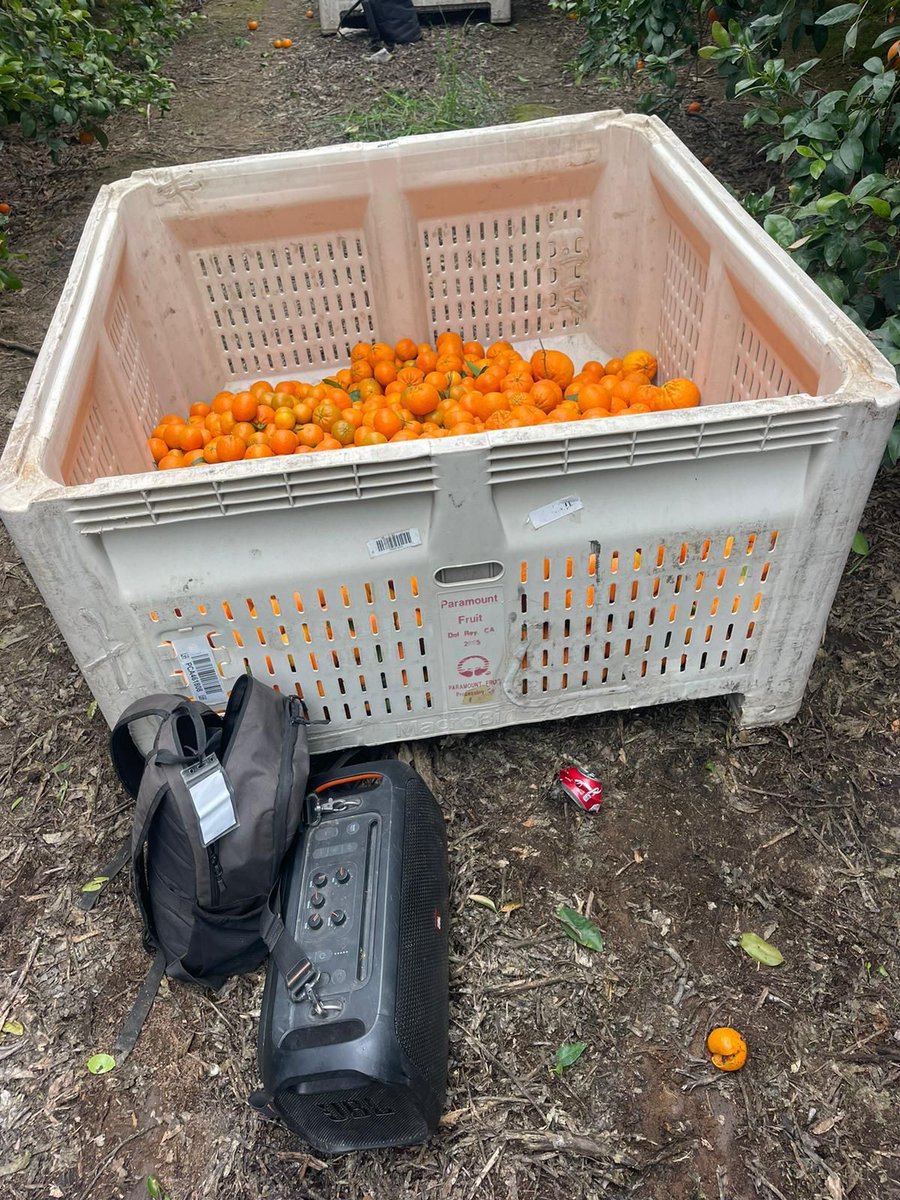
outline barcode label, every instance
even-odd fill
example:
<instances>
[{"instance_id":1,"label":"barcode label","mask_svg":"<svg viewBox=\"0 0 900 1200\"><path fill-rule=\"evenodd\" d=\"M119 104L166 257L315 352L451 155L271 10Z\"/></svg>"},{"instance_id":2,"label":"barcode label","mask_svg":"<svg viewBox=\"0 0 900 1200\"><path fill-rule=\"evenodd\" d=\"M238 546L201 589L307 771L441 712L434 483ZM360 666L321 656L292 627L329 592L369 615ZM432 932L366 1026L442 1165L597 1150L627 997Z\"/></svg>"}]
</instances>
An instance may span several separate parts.
<instances>
[{"instance_id":1,"label":"barcode label","mask_svg":"<svg viewBox=\"0 0 900 1200\"><path fill-rule=\"evenodd\" d=\"M196 699L208 704L216 706L226 704L227 695L214 658L205 638L196 636L176 637L171 640L186 679Z\"/></svg>"},{"instance_id":2,"label":"barcode label","mask_svg":"<svg viewBox=\"0 0 900 1200\"><path fill-rule=\"evenodd\" d=\"M570 495L533 510L529 514L530 523L534 529L539 529L546 525L583 509L584 505L580 498L575 495Z\"/></svg>"},{"instance_id":3,"label":"barcode label","mask_svg":"<svg viewBox=\"0 0 900 1200\"><path fill-rule=\"evenodd\" d=\"M393 533L369 540L367 546L369 556L373 558L382 555L422 544L418 528L411 528L406 530Z\"/></svg>"}]
</instances>

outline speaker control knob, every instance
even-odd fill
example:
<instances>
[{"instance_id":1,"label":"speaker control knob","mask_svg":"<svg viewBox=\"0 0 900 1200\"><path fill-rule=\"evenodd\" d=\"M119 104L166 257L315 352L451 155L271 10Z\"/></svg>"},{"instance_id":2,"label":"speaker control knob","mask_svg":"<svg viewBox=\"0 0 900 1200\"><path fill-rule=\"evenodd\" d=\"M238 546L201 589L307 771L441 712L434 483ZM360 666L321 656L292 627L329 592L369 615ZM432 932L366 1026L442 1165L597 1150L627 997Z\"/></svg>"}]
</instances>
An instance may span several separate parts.
<instances>
[{"instance_id":1,"label":"speaker control knob","mask_svg":"<svg viewBox=\"0 0 900 1200\"><path fill-rule=\"evenodd\" d=\"M314 912L309 916L307 924L310 929L317 930L323 926L323 918L318 912Z\"/></svg>"},{"instance_id":2,"label":"speaker control knob","mask_svg":"<svg viewBox=\"0 0 900 1200\"><path fill-rule=\"evenodd\" d=\"M326 886L328 879L327 875L323 872L319 871L314 874L312 878L312 883L314 887L319 888Z\"/></svg>"},{"instance_id":3,"label":"speaker control knob","mask_svg":"<svg viewBox=\"0 0 900 1200\"><path fill-rule=\"evenodd\" d=\"M341 866L337 870L334 877L336 884L346 884L350 878L350 871L345 867Z\"/></svg>"},{"instance_id":4,"label":"speaker control knob","mask_svg":"<svg viewBox=\"0 0 900 1200\"><path fill-rule=\"evenodd\" d=\"M317 909L322 907L325 903L325 897L321 892L317 891L311 895L310 902L312 907Z\"/></svg>"},{"instance_id":5,"label":"speaker control knob","mask_svg":"<svg viewBox=\"0 0 900 1200\"><path fill-rule=\"evenodd\" d=\"M342 910L336 909L330 913L330 919L333 926L341 926L346 920L346 913Z\"/></svg>"}]
</instances>

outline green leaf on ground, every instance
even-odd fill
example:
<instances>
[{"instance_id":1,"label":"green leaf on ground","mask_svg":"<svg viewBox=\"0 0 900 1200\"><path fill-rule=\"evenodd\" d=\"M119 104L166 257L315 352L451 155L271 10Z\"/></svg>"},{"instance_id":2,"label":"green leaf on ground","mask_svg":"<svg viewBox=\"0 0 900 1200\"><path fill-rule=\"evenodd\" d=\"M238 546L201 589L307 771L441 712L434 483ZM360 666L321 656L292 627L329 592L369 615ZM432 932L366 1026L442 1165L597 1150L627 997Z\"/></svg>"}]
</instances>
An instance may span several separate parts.
<instances>
[{"instance_id":1,"label":"green leaf on ground","mask_svg":"<svg viewBox=\"0 0 900 1200\"><path fill-rule=\"evenodd\" d=\"M603 950L604 944L603 938L597 926L590 920L568 906L560 906L555 913L557 917L562 923L565 934L587 949L599 952Z\"/></svg>"},{"instance_id":2,"label":"green leaf on ground","mask_svg":"<svg viewBox=\"0 0 900 1200\"><path fill-rule=\"evenodd\" d=\"M563 1071L571 1067L580 1059L587 1047L585 1041L561 1045L554 1055L552 1071L556 1074L561 1076Z\"/></svg>"},{"instance_id":3,"label":"green leaf on ground","mask_svg":"<svg viewBox=\"0 0 900 1200\"><path fill-rule=\"evenodd\" d=\"M486 908L495 913L498 911L495 902L488 897L480 894L470 894L467 898L480 906Z\"/></svg>"},{"instance_id":4,"label":"green leaf on ground","mask_svg":"<svg viewBox=\"0 0 900 1200\"><path fill-rule=\"evenodd\" d=\"M854 535L852 543L852 552L864 558L868 556L870 552L870 545L868 540L862 532L858 530Z\"/></svg>"},{"instance_id":5,"label":"green leaf on ground","mask_svg":"<svg viewBox=\"0 0 900 1200\"><path fill-rule=\"evenodd\" d=\"M87 1068L90 1073L96 1075L108 1073L114 1069L116 1065L115 1059L111 1056L107 1054L101 1053L89 1057L87 1061Z\"/></svg>"},{"instance_id":6,"label":"green leaf on ground","mask_svg":"<svg viewBox=\"0 0 900 1200\"><path fill-rule=\"evenodd\" d=\"M741 948L751 957L762 964L773 967L780 965L784 962L783 956L776 946L751 932L746 932L741 935L740 942Z\"/></svg>"},{"instance_id":7,"label":"green leaf on ground","mask_svg":"<svg viewBox=\"0 0 900 1200\"><path fill-rule=\"evenodd\" d=\"M9 1019L4 1023L0 1032L16 1036L22 1036L24 1032L24 1027L20 1021L13 1019Z\"/></svg>"}]
</instances>

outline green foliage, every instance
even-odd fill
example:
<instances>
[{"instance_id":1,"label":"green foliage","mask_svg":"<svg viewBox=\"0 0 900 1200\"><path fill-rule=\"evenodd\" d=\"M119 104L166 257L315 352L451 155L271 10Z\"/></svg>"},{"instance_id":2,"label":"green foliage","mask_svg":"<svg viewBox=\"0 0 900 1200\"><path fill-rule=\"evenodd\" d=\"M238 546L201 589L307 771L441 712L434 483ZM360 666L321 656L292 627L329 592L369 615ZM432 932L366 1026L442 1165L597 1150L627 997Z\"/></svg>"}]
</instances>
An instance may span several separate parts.
<instances>
[{"instance_id":1,"label":"green foliage","mask_svg":"<svg viewBox=\"0 0 900 1200\"><path fill-rule=\"evenodd\" d=\"M423 94L409 92L405 90L385 91L363 111L353 110L343 120L343 133L354 141L381 140L413 135L480 127L495 122L500 114L497 97L484 79L470 70L463 60L458 48L449 36L438 58L437 77L429 91Z\"/></svg>"},{"instance_id":2,"label":"green foliage","mask_svg":"<svg viewBox=\"0 0 900 1200\"><path fill-rule=\"evenodd\" d=\"M673 88L676 81L675 68L684 63L690 50L697 50L703 7L685 0L549 0L550 7L577 16L587 37L580 51L577 70L581 77L604 69L619 73L642 70L649 83L659 82Z\"/></svg>"},{"instance_id":3,"label":"green foliage","mask_svg":"<svg viewBox=\"0 0 900 1200\"><path fill-rule=\"evenodd\" d=\"M18 126L22 135L47 143L54 153L77 132L92 135L105 146L102 123L117 109L151 104L165 107L172 87L159 73L160 55L190 22L181 16L179 0L6 0L0 9L0 126Z\"/></svg>"},{"instance_id":4,"label":"green foliage","mask_svg":"<svg viewBox=\"0 0 900 1200\"><path fill-rule=\"evenodd\" d=\"M21 281L9 265L12 261L23 256L13 253L9 250L7 233L8 219L7 215L0 215L0 293L4 290L15 290L21 287Z\"/></svg>"}]
</instances>

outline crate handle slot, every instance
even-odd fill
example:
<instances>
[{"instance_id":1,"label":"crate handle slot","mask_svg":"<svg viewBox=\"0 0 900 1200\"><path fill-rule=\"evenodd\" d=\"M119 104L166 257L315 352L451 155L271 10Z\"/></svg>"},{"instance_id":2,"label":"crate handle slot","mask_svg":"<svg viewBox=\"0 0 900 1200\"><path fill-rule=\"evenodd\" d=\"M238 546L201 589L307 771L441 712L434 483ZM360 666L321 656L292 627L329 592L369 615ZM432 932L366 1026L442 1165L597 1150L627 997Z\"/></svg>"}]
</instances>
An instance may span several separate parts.
<instances>
[{"instance_id":1,"label":"crate handle slot","mask_svg":"<svg viewBox=\"0 0 900 1200\"><path fill-rule=\"evenodd\" d=\"M495 561L477 563L441 567L434 572L434 579L439 586L446 587L458 586L475 582L483 583L496 581L502 578L506 570L502 563Z\"/></svg>"}]
</instances>

